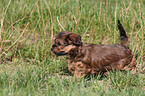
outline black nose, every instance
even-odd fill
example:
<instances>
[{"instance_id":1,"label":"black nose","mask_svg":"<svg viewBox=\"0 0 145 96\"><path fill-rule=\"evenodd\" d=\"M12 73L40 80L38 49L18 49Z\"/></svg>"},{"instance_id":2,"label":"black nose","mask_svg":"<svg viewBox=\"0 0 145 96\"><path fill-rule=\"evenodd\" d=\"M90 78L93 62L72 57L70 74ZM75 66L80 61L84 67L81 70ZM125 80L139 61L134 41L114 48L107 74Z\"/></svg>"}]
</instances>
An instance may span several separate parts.
<instances>
[{"instance_id":1,"label":"black nose","mask_svg":"<svg viewBox=\"0 0 145 96\"><path fill-rule=\"evenodd\" d=\"M54 44L53 43L51 50L52 52L54 48L54 47L58 47Z\"/></svg>"},{"instance_id":2,"label":"black nose","mask_svg":"<svg viewBox=\"0 0 145 96\"><path fill-rule=\"evenodd\" d=\"M52 48L57 47L55 43L54 45L53 43Z\"/></svg>"},{"instance_id":3,"label":"black nose","mask_svg":"<svg viewBox=\"0 0 145 96\"><path fill-rule=\"evenodd\" d=\"M53 51L53 48L51 48L51 51Z\"/></svg>"}]
</instances>

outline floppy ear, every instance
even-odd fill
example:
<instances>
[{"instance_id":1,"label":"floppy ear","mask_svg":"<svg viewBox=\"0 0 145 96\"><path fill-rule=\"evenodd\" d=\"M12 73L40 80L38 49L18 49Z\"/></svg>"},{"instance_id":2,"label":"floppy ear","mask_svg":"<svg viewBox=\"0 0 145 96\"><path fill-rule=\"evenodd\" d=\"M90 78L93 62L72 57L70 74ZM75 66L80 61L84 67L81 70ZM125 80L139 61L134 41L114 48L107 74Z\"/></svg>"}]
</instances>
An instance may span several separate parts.
<instances>
[{"instance_id":1,"label":"floppy ear","mask_svg":"<svg viewBox=\"0 0 145 96\"><path fill-rule=\"evenodd\" d=\"M68 44L72 44L71 43L77 46L78 46L82 45L81 38L81 36L73 33L71 34L69 34L66 38L66 42L67 40Z\"/></svg>"}]
</instances>

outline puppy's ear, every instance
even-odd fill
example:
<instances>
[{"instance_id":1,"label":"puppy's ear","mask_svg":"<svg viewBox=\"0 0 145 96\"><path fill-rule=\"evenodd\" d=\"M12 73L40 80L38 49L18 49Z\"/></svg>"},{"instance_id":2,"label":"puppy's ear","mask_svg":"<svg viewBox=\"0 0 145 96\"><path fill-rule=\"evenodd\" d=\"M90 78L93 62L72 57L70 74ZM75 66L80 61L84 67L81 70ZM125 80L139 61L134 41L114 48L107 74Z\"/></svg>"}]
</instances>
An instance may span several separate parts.
<instances>
[{"instance_id":1,"label":"puppy's ear","mask_svg":"<svg viewBox=\"0 0 145 96\"><path fill-rule=\"evenodd\" d=\"M73 44L77 46L81 46L82 45L81 36L77 34L71 33L73 34L69 34L66 38L66 42L67 40L68 44Z\"/></svg>"}]
</instances>

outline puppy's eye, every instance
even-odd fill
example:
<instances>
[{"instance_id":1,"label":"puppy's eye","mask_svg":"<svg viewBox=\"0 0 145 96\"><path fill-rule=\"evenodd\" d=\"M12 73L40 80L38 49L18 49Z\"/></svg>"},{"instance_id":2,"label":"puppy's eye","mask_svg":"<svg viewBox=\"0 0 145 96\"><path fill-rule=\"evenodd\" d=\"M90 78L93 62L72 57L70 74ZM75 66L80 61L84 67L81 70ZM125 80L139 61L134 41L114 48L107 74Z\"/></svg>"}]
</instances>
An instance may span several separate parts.
<instances>
[{"instance_id":1,"label":"puppy's eye","mask_svg":"<svg viewBox=\"0 0 145 96\"><path fill-rule=\"evenodd\" d=\"M61 44L62 43L58 42L57 45L60 46Z\"/></svg>"}]
</instances>

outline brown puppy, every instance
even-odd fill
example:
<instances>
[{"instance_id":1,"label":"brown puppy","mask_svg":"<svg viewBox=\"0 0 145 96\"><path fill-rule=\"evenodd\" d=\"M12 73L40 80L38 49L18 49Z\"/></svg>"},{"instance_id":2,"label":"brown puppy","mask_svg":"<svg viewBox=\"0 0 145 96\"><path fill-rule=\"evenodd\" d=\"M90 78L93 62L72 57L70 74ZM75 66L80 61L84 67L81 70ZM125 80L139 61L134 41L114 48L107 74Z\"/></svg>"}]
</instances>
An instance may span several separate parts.
<instances>
[{"instance_id":1,"label":"brown puppy","mask_svg":"<svg viewBox=\"0 0 145 96\"><path fill-rule=\"evenodd\" d=\"M133 57L132 52L129 48L128 43L128 38L124 29L120 23L119 19L118 22L118 28L120 32L120 37L119 39L121 44L100 45L96 44L86 44L82 43L80 35L71 32L63 31L65 32L60 32L55 36L54 40L55 44L53 44L51 50L54 54L58 56L67 55L69 58L69 63L68 67L70 72L75 76L80 78L88 74L90 74L104 72L104 73L113 70L124 70L129 69L134 70L136 66L136 59Z\"/></svg>"}]
</instances>

